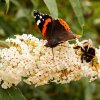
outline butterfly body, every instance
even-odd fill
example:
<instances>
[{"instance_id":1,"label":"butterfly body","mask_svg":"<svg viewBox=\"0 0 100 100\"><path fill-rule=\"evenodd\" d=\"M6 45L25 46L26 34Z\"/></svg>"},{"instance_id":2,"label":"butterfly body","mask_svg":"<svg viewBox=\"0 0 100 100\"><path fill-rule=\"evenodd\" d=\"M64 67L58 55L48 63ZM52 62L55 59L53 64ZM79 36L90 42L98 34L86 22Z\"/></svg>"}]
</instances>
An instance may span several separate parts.
<instances>
[{"instance_id":1,"label":"butterfly body","mask_svg":"<svg viewBox=\"0 0 100 100\"><path fill-rule=\"evenodd\" d=\"M34 11L34 16L36 23L40 30L43 36L44 37L46 38L48 42L47 42L45 46L47 47L51 47L52 48L57 46L57 45L62 43L68 40L74 39L76 38L75 34L71 33L71 31L68 24L63 20L61 19L54 19L50 16L46 14L40 13L39 11L35 10Z\"/></svg>"}]
</instances>

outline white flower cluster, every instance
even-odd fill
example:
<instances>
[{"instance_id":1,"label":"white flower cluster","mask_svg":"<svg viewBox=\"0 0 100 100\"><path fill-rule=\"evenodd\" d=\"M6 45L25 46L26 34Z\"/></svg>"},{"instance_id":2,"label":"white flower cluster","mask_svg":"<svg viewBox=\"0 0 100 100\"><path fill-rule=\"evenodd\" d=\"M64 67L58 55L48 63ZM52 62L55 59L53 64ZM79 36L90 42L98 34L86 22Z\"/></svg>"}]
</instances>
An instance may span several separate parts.
<instances>
[{"instance_id":1,"label":"white flower cluster","mask_svg":"<svg viewBox=\"0 0 100 100\"><path fill-rule=\"evenodd\" d=\"M34 84L35 86L47 84L50 82L54 82L63 84L64 83L68 83L71 81L78 80L82 78L83 77L90 77L90 81L94 80L98 75L100 77L99 72L100 74L100 48L98 49L96 49L96 64L92 65L90 64L92 63L86 63L85 60L82 64L80 57L81 59L81 56L76 54L75 51L75 49L73 49L74 45L75 44L70 44L67 42L57 46L58 47L53 48L54 56L54 60L53 58L52 49L44 46L46 42L45 40L40 40L37 38L31 35L29 35L23 34L22 36L16 35L16 38L10 38L6 40L10 47L8 48L1 48L0 51L0 80L2 88L7 89L5 88L9 88L13 85L17 85L22 81L26 82L28 84ZM78 44L82 45L82 42L77 41L77 45Z\"/></svg>"}]
</instances>

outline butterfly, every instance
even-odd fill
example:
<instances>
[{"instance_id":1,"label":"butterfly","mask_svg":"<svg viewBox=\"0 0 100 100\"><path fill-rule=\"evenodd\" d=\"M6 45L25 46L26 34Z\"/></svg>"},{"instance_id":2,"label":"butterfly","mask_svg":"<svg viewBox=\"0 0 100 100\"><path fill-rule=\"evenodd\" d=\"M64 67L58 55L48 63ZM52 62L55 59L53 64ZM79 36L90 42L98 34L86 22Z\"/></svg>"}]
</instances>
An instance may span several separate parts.
<instances>
[{"instance_id":1,"label":"butterfly","mask_svg":"<svg viewBox=\"0 0 100 100\"><path fill-rule=\"evenodd\" d=\"M33 14L34 12L34 18L36 22L36 23L40 30L43 36L47 41L48 42L44 45L47 47L49 47L53 48L62 43L68 40L74 39L78 37L77 36L71 32L69 25L63 20L59 18L55 19L51 17L51 16L47 14L42 13L38 12L40 11L34 10Z\"/></svg>"}]
</instances>

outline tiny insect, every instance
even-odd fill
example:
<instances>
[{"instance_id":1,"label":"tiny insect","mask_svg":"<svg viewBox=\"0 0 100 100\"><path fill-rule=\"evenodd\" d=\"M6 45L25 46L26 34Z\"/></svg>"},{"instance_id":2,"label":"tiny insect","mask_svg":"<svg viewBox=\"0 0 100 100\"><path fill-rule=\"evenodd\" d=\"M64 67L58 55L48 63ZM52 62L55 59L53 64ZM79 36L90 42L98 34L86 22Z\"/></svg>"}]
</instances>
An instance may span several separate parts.
<instances>
[{"instance_id":1,"label":"tiny insect","mask_svg":"<svg viewBox=\"0 0 100 100\"><path fill-rule=\"evenodd\" d=\"M83 46L78 46L80 45L75 46L74 49L79 50L80 48L81 54L81 61L83 64L83 61L86 61L88 63L92 61L93 61L93 59L95 56L95 48L89 45L90 43L91 42L87 41L83 43Z\"/></svg>"}]
</instances>

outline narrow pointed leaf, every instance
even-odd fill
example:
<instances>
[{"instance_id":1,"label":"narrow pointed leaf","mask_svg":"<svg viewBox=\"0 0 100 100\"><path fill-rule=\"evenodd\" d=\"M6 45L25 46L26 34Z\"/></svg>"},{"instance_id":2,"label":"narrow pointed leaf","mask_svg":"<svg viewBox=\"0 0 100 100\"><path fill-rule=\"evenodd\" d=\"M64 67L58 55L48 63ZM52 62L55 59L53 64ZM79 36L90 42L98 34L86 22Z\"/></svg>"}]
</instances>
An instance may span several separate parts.
<instances>
[{"instance_id":1,"label":"narrow pointed leaf","mask_svg":"<svg viewBox=\"0 0 100 100\"><path fill-rule=\"evenodd\" d=\"M12 98L12 100L26 100L26 99L22 93L21 93L20 89L16 87L11 87L13 88L7 89L8 92Z\"/></svg>"},{"instance_id":2,"label":"narrow pointed leaf","mask_svg":"<svg viewBox=\"0 0 100 100\"><path fill-rule=\"evenodd\" d=\"M9 89L2 89L0 86L0 100L26 100L26 99L21 92L17 87L13 87Z\"/></svg>"},{"instance_id":3,"label":"narrow pointed leaf","mask_svg":"<svg viewBox=\"0 0 100 100\"><path fill-rule=\"evenodd\" d=\"M32 3L35 9L38 7L39 1L40 0L31 0Z\"/></svg>"},{"instance_id":4,"label":"narrow pointed leaf","mask_svg":"<svg viewBox=\"0 0 100 100\"><path fill-rule=\"evenodd\" d=\"M9 9L9 3L10 5L9 1L10 2L9 0L5 0L6 4L6 13L7 13Z\"/></svg>"},{"instance_id":5,"label":"narrow pointed leaf","mask_svg":"<svg viewBox=\"0 0 100 100\"><path fill-rule=\"evenodd\" d=\"M74 11L80 25L82 29L82 33L83 33L83 29L84 25L85 24L83 15L81 7L80 0L69 0L73 9L73 11Z\"/></svg>"},{"instance_id":6,"label":"narrow pointed leaf","mask_svg":"<svg viewBox=\"0 0 100 100\"><path fill-rule=\"evenodd\" d=\"M52 17L57 18L58 18L58 10L56 0L44 0L45 3L49 10Z\"/></svg>"},{"instance_id":7,"label":"narrow pointed leaf","mask_svg":"<svg viewBox=\"0 0 100 100\"><path fill-rule=\"evenodd\" d=\"M3 90L0 86L0 100L12 100L12 99L8 92L4 89Z\"/></svg>"}]
</instances>

